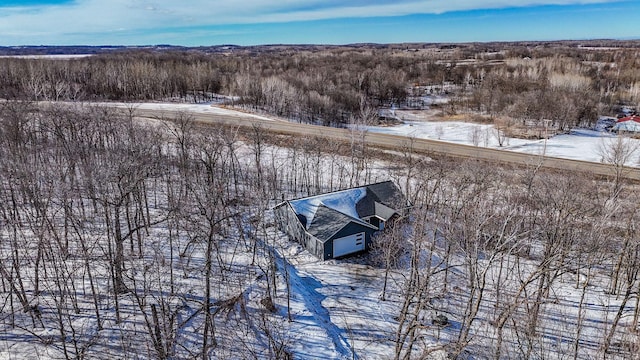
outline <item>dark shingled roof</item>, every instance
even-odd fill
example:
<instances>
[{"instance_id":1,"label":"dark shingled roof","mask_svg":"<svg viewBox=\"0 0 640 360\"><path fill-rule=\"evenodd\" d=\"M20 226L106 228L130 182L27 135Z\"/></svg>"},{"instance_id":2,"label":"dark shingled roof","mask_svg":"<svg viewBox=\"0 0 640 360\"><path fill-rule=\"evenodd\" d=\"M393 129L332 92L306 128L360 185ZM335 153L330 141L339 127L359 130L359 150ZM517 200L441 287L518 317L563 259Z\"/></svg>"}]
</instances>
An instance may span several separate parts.
<instances>
[{"instance_id":1,"label":"dark shingled roof","mask_svg":"<svg viewBox=\"0 0 640 360\"><path fill-rule=\"evenodd\" d=\"M326 241L333 235L351 222L355 222L368 227L372 227L372 225L360 220L344 214L340 212L327 207L323 205L319 205L317 210L313 219L307 230L307 232L322 241Z\"/></svg>"},{"instance_id":2,"label":"dark shingled roof","mask_svg":"<svg viewBox=\"0 0 640 360\"><path fill-rule=\"evenodd\" d=\"M306 229L308 233L322 241L326 241L332 236L351 222L376 229L376 227L362 220L375 215L384 220L388 220L401 209L405 209L408 204L398 187L391 181L383 182L311 197L288 201L292 209L296 212L298 219ZM344 204L350 204L350 206L345 207ZM310 216L308 220L305 215Z\"/></svg>"},{"instance_id":3,"label":"dark shingled roof","mask_svg":"<svg viewBox=\"0 0 640 360\"><path fill-rule=\"evenodd\" d=\"M392 181L387 181L386 182L378 183L366 186L367 193L365 197L360 200L356 205L356 210L361 218L377 215L385 220L391 217L395 211L394 209L402 209L406 207L406 203L402 194ZM379 206L382 203L384 207Z\"/></svg>"},{"instance_id":4,"label":"dark shingled roof","mask_svg":"<svg viewBox=\"0 0 640 360\"><path fill-rule=\"evenodd\" d=\"M391 208L397 209L401 209L406 208L407 204L405 199L403 195L396 185L391 181L384 182L378 183L367 186L367 189L371 191L375 195L379 202Z\"/></svg>"}]
</instances>

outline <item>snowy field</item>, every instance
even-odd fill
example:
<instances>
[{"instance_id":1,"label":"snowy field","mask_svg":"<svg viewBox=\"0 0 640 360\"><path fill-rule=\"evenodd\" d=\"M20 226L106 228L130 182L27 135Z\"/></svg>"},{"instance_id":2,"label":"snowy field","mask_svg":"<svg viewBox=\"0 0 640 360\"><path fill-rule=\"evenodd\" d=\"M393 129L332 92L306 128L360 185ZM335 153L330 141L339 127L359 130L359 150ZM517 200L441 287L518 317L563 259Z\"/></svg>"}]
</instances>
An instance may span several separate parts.
<instances>
[{"instance_id":1,"label":"snowy field","mask_svg":"<svg viewBox=\"0 0 640 360\"><path fill-rule=\"evenodd\" d=\"M614 134L584 129L573 129L569 134L554 136L547 140L531 140L512 138L506 138L501 148L498 143L497 132L493 125L480 125L466 122L452 121L433 122L429 121L406 121L402 125L387 127L366 127L368 131L423 139L438 140L442 141L504 150L539 155L594 162L600 162L602 157L600 148L616 138ZM638 166L638 154L627 165ZM636 144L640 145L640 140L631 140Z\"/></svg>"},{"instance_id":2,"label":"snowy field","mask_svg":"<svg viewBox=\"0 0 640 360\"><path fill-rule=\"evenodd\" d=\"M616 138L614 134L586 129L574 129L568 134L554 136L547 140L530 140L514 138L504 138L503 146L499 146L497 131L493 125L479 124L457 121L405 121L403 125L391 126L371 126L364 128L368 131L422 139L426 139L484 147L531 154L594 162L602 162L601 149ZM134 105L141 109L168 110L221 115L235 115L240 114L252 116L264 120L279 120L275 118L242 112L235 110L207 104L144 103ZM636 153L626 165L631 166L637 166L640 161L640 152ZM632 139L636 147L640 147L640 140ZM116 103L116 106L125 107L132 104Z\"/></svg>"},{"instance_id":3,"label":"snowy field","mask_svg":"<svg viewBox=\"0 0 640 360\"><path fill-rule=\"evenodd\" d=\"M203 114L236 116L238 115L254 117L258 119L272 121L276 119L269 117L216 106L212 106L211 104L193 104L171 103L123 103L111 102L109 103L93 103L97 105L105 105L122 108L131 108L145 110L176 111L181 111L187 113L189 112Z\"/></svg>"},{"instance_id":4,"label":"snowy field","mask_svg":"<svg viewBox=\"0 0 640 360\"><path fill-rule=\"evenodd\" d=\"M45 55L8 55L0 56L0 58L6 58L29 59L37 59L58 60L68 60L79 59L89 57L93 55L89 54L47 54Z\"/></svg>"}]
</instances>

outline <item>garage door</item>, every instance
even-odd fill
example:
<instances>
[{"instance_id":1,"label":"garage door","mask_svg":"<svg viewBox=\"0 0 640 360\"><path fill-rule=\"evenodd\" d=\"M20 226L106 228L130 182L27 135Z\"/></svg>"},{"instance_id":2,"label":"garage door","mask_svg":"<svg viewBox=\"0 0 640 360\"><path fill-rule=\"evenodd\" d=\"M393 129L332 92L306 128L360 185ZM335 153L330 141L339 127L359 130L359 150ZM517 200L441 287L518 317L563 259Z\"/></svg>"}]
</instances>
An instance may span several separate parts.
<instances>
[{"instance_id":1,"label":"garage door","mask_svg":"<svg viewBox=\"0 0 640 360\"><path fill-rule=\"evenodd\" d=\"M352 253L364 250L365 248L365 232L360 233L336 239L333 242L333 256L334 258L346 255Z\"/></svg>"}]
</instances>

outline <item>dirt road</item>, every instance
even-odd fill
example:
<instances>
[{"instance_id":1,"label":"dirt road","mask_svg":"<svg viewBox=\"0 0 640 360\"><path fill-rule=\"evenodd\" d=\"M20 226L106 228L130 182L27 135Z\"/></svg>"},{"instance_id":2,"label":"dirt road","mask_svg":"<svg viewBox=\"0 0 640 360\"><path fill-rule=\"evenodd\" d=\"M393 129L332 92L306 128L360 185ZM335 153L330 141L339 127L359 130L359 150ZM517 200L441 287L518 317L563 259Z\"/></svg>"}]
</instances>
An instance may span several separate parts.
<instances>
[{"instance_id":1,"label":"dirt road","mask_svg":"<svg viewBox=\"0 0 640 360\"><path fill-rule=\"evenodd\" d=\"M613 166L605 164L513 152L444 142L432 140L410 138L394 135L375 133L364 133L365 140L370 146L400 151L404 150L410 147L417 152L443 154L454 157L485 160L506 163L582 172L587 172L603 176L613 176L616 170ZM362 133L359 134L351 130L288 122L276 120L268 120L264 118L238 112L231 114L209 114L192 112L193 119L197 122L207 124L215 123L248 127L258 127L272 132L297 136L311 135L341 141L350 141L355 137L361 139ZM138 109L136 111L137 117L158 118L170 118L177 115L179 111ZM635 180L640 180L640 169L632 168L625 168L620 170L623 177Z\"/></svg>"}]
</instances>

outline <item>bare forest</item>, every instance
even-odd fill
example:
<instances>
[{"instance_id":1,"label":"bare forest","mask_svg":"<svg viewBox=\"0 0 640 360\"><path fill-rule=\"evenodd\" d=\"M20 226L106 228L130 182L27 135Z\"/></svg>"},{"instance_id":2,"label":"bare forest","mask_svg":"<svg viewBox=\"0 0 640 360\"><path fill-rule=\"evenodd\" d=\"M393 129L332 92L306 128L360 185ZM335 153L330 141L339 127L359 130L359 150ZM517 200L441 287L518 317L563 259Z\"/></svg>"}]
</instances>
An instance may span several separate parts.
<instances>
[{"instance_id":1,"label":"bare forest","mask_svg":"<svg viewBox=\"0 0 640 360\"><path fill-rule=\"evenodd\" d=\"M615 168L610 178L543 169L537 163L516 167L414 152L409 137L394 153L370 147L355 129L351 141L338 142L312 137L290 138L261 129L195 124L188 115L152 120L135 118L135 107L122 111L86 104L86 100L209 101L222 94L231 105L283 116L292 120L341 126L367 110L387 106L418 106L415 91L447 91L445 84L454 84L451 102L441 107L444 114L464 113L529 122L553 118L558 128L591 124L598 113L640 101L640 79L637 47L581 48L569 43L535 45L496 44L421 48L392 47L279 49L260 53L122 53L67 60L0 58L0 97L8 98L0 107L0 357L58 359L129 358L172 359L436 359L440 358L535 359L637 358L640 353L640 240L634 220L640 220L638 184L626 181ZM377 237L371 252L342 260L318 261L276 229L271 209L280 201L389 179L399 185L413 206L410 215ZM72 100L76 103L36 104L33 100Z\"/></svg>"},{"instance_id":2,"label":"bare forest","mask_svg":"<svg viewBox=\"0 0 640 360\"><path fill-rule=\"evenodd\" d=\"M513 122L540 125L544 119L551 119L555 128L562 130L577 126L591 126L600 114L614 114L620 105L638 105L640 101L640 85L638 43L631 41L586 41L579 42L459 44L446 45L420 44L336 47L310 46L291 47L265 46L252 48L190 49L166 51L148 50L117 51L64 61L48 59L0 58L0 98L29 100L49 100L188 101L193 102L210 101L220 95L231 97L233 104L299 121L340 127L362 109L395 106L411 108L424 108L423 96L446 93L453 100L441 110L446 114L477 114L485 121L501 124Z\"/></svg>"}]
</instances>

